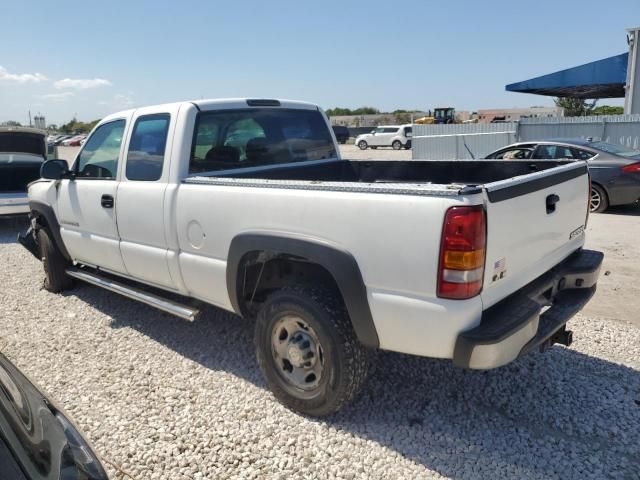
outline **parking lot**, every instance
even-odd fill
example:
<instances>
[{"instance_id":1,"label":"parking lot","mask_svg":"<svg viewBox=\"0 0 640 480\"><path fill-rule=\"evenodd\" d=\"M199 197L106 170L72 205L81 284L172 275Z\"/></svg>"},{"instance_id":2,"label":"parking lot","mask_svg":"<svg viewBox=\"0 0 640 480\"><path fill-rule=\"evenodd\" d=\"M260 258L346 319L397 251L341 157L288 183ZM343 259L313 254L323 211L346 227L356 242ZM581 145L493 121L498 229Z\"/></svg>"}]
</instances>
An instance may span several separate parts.
<instances>
[{"instance_id":1,"label":"parking lot","mask_svg":"<svg viewBox=\"0 0 640 480\"><path fill-rule=\"evenodd\" d=\"M278 403L267 389L254 360L251 323L210 307L197 322L190 324L92 286L80 285L61 296L42 290L42 265L14 241L24 222L0 220L0 349L69 412L107 462L113 478L160 479L237 478L628 478L638 478L640 455L640 327L637 312L640 271L640 207L634 206L590 216L587 246L604 250L606 257L598 293L583 312L569 322L575 339L572 348L556 346L544 354L535 353L495 371L478 372L455 369L449 362L383 352L377 356L370 379L358 401L329 419L315 420L293 413ZM346 145L344 157L398 158L411 152L385 149L361 151Z\"/></svg>"}]
</instances>

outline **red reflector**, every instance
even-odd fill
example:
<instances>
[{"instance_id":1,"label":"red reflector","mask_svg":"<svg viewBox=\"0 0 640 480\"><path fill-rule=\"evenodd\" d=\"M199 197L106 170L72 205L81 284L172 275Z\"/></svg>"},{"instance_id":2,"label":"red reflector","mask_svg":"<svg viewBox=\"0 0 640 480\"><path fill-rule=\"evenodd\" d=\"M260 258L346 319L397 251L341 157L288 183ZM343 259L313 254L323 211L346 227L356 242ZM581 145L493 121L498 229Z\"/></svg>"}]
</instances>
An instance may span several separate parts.
<instances>
[{"instance_id":1,"label":"red reflector","mask_svg":"<svg viewBox=\"0 0 640 480\"><path fill-rule=\"evenodd\" d=\"M449 208L446 213L443 228L440 250L440 257L438 273L438 297L454 299L467 299L479 294L482 289L485 259L486 229L486 218L484 208L480 206L461 206ZM460 254L460 252L469 252L469 254Z\"/></svg>"},{"instance_id":2,"label":"red reflector","mask_svg":"<svg viewBox=\"0 0 640 480\"><path fill-rule=\"evenodd\" d=\"M627 173L640 173L640 162L636 163L635 163L622 167L622 171L623 171Z\"/></svg>"}]
</instances>

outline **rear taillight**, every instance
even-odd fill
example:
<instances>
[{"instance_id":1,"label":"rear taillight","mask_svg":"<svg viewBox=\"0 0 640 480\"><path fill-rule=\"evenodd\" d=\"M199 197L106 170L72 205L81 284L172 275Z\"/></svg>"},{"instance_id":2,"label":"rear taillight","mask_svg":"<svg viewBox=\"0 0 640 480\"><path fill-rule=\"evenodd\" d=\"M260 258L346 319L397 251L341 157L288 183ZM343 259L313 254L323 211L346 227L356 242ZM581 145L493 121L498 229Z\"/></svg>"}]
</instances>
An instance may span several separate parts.
<instances>
[{"instance_id":1,"label":"rear taillight","mask_svg":"<svg viewBox=\"0 0 640 480\"><path fill-rule=\"evenodd\" d=\"M635 163L622 167L622 171L626 173L640 173L640 162L636 163Z\"/></svg>"},{"instance_id":2,"label":"rear taillight","mask_svg":"<svg viewBox=\"0 0 640 480\"><path fill-rule=\"evenodd\" d=\"M466 299L478 295L482 289L485 262L486 224L485 209L481 206L457 206L448 209L445 216L440 249L440 257L438 275L438 297L453 299Z\"/></svg>"}]
</instances>

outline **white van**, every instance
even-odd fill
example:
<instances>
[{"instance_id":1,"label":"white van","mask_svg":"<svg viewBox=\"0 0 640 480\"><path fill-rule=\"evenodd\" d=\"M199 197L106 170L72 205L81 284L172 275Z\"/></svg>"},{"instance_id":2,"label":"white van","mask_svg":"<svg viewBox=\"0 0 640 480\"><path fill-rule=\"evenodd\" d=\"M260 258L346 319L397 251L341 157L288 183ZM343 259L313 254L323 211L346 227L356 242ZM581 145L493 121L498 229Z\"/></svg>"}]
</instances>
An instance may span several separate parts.
<instances>
[{"instance_id":1,"label":"white van","mask_svg":"<svg viewBox=\"0 0 640 480\"><path fill-rule=\"evenodd\" d=\"M411 123L406 125L384 126L378 126L369 133L360 135L356 138L355 143L362 151L370 147L374 149L378 147L391 147L395 150L399 150L403 148L410 149L411 147L412 127Z\"/></svg>"}]
</instances>

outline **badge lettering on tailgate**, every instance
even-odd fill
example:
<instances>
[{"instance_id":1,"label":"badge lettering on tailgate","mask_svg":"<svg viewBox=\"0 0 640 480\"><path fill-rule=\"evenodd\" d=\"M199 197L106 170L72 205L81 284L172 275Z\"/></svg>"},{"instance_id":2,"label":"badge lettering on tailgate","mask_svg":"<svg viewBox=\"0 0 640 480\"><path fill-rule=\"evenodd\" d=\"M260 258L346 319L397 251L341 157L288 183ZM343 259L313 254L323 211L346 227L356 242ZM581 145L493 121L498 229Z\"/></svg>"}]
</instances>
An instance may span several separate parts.
<instances>
[{"instance_id":1,"label":"badge lettering on tailgate","mask_svg":"<svg viewBox=\"0 0 640 480\"><path fill-rule=\"evenodd\" d=\"M492 278L492 283L504 278L506 271L506 258L504 257L494 262L494 266Z\"/></svg>"},{"instance_id":2,"label":"badge lettering on tailgate","mask_svg":"<svg viewBox=\"0 0 640 480\"><path fill-rule=\"evenodd\" d=\"M582 225L581 226L574 230L570 233L569 238L571 240L580 235L584 232L586 226Z\"/></svg>"}]
</instances>

